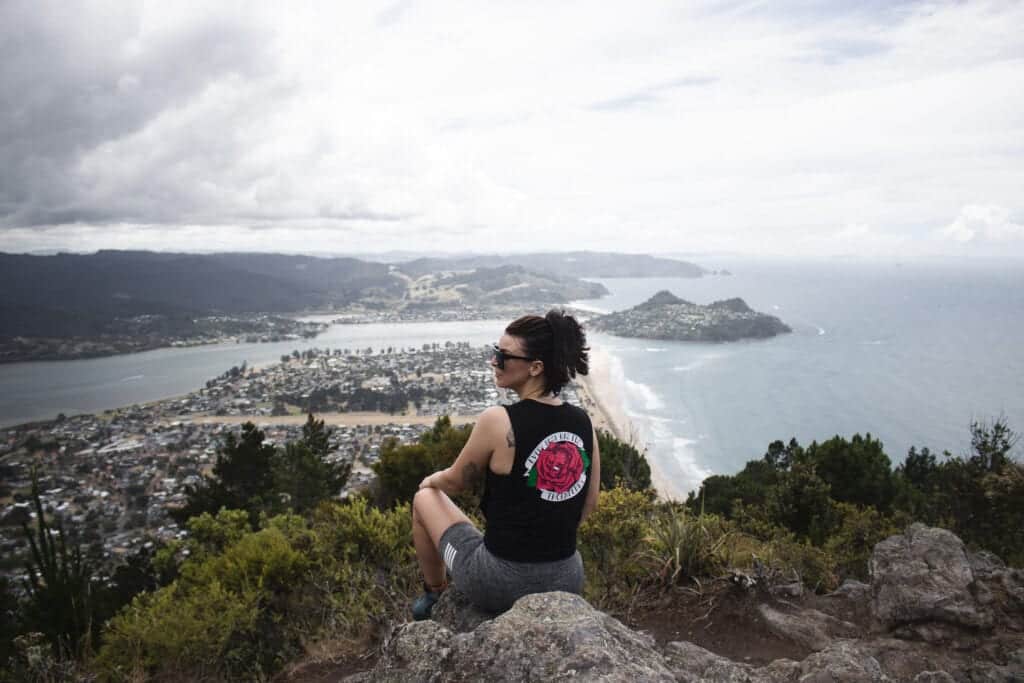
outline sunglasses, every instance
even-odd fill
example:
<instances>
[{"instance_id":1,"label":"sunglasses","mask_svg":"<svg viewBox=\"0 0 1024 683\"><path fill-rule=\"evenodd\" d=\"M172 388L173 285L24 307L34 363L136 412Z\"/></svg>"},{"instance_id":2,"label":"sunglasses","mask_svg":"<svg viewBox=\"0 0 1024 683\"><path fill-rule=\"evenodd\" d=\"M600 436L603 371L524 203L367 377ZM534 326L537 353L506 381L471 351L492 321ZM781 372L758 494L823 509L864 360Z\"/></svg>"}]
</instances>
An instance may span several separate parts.
<instances>
[{"instance_id":1,"label":"sunglasses","mask_svg":"<svg viewBox=\"0 0 1024 683\"><path fill-rule=\"evenodd\" d=\"M533 361L538 359L511 354L501 350L496 344L492 345L493 357L494 360L498 369L504 369L505 361L509 359L517 359L529 361Z\"/></svg>"}]
</instances>

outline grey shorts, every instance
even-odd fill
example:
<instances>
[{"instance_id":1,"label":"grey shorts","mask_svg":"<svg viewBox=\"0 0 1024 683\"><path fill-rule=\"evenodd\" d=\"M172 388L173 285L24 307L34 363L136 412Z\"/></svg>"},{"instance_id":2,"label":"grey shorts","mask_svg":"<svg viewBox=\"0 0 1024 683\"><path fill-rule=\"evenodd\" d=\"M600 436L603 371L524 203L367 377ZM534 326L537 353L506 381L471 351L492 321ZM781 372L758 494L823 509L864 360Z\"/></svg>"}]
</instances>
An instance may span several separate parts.
<instances>
[{"instance_id":1,"label":"grey shorts","mask_svg":"<svg viewBox=\"0 0 1024 683\"><path fill-rule=\"evenodd\" d=\"M550 562L530 563L510 561L495 556L484 546L482 533L468 522L460 522L449 527L442 535L439 550L447 568L460 592L464 593L474 605L488 612L500 612L509 609L518 598L528 594L555 591L562 591L579 594L583 591L584 576L582 560L578 551L567 559Z\"/></svg>"}]
</instances>

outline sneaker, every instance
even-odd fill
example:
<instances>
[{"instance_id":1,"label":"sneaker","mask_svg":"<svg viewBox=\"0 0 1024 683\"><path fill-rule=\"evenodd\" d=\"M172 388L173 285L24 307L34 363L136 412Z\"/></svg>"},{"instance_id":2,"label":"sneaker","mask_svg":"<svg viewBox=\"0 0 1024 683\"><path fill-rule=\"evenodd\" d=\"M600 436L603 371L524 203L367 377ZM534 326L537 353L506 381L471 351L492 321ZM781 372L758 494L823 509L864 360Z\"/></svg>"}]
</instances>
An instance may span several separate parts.
<instances>
[{"instance_id":1,"label":"sneaker","mask_svg":"<svg viewBox=\"0 0 1024 683\"><path fill-rule=\"evenodd\" d=\"M442 592L427 591L416 600L412 606L412 613L414 621L420 621L429 619L434 605L440 598Z\"/></svg>"}]
</instances>

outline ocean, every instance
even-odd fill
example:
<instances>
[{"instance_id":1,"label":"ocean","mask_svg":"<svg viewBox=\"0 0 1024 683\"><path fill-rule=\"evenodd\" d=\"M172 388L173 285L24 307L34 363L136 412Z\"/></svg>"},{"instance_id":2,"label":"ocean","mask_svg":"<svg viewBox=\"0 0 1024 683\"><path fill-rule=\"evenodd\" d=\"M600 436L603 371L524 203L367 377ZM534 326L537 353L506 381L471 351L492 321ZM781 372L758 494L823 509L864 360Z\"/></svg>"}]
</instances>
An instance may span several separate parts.
<instances>
[{"instance_id":1,"label":"ocean","mask_svg":"<svg viewBox=\"0 0 1024 683\"><path fill-rule=\"evenodd\" d=\"M1024 268L1004 266L883 265L841 262L825 264L732 262L709 266L728 269L733 275L686 279L601 279L613 295L576 304L597 310L619 310L642 302L661 288L700 304L737 295L757 310L779 316L794 332L771 339L722 344L653 341L591 334L592 344L610 354L611 373L623 405L649 455L682 497L709 474L738 472L748 460L760 458L771 441L795 438L802 444L861 433L880 439L895 465L912 445L963 455L970 447L970 421L1005 417L1016 431L1024 428Z\"/></svg>"},{"instance_id":2,"label":"ocean","mask_svg":"<svg viewBox=\"0 0 1024 683\"><path fill-rule=\"evenodd\" d=\"M607 354L616 391L651 459L682 497L710 473L735 473L749 460L759 458L772 440L796 438L802 443L865 432L881 439L895 464L911 445L962 454L969 448L969 422L1004 416L1013 428L1024 431L1024 268L1003 266L872 265L839 261L825 264L725 261L701 265L731 271L733 275L686 279L599 279L611 292L610 297L574 303L591 309L618 310L640 303L661 288L700 304L739 295L757 310L778 315L794 332L768 340L707 344L629 339L593 333L590 343ZM0 426L151 401L189 393L236 364L265 365L294 349L413 346L449 340L484 344L495 340L508 320L470 322L382 324L334 326L314 340L265 344L232 344L161 350L97 359L0 365Z\"/></svg>"}]
</instances>

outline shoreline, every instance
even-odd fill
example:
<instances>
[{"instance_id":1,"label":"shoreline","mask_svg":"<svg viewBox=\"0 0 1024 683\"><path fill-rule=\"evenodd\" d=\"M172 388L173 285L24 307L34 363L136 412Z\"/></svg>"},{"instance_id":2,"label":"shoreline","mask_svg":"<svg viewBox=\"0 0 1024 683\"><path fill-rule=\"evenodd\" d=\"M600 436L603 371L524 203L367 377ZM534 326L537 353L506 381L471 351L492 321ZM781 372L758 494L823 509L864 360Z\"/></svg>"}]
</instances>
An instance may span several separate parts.
<instances>
[{"instance_id":1,"label":"shoreline","mask_svg":"<svg viewBox=\"0 0 1024 683\"><path fill-rule=\"evenodd\" d=\"M683 500L670 480L666 477L642 440L638 430L630 419L622 403L620 394L611 377L611 355L599 349L590 349L590 373L585 376L579 375L576 380L582 406L590 415L595 427L610 432L618 439L633 446L643 454L650 468L652 487L661 501Z\"/></svg>"}]
</instances>

